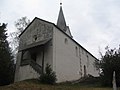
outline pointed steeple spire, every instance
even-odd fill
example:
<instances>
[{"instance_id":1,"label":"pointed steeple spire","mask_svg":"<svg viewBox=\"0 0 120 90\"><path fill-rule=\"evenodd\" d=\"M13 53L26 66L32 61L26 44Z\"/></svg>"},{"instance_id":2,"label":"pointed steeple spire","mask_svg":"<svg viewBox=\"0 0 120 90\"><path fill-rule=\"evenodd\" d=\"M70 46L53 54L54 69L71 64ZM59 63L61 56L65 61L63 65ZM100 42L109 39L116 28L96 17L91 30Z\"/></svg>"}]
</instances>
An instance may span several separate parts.
<instances>
[{"instance_id":1,"label":"pointed steeple spire","mask_svg":"<svg viewBox=\"0 0 120 90\"><path fill-rule=\"evenodd\" d=\"M58 18L57 22L57 26L62 30L66 32L66 23L63 12L62 7L62 3L60 3L60 9Z\"/></svg>"},{"instance_id":2,"label":"pointed steeple spire","mask_svg":"<svg viewBox=\"0 0 120 90\"><path fill-rule=\"evenodd\" d=\"M57 22L57 26L67 34L72 38L73 38L70 31L69 26L66 25L66 23L63 12L62 7L62 3L60 3L60 9L58 18Z\"/></svg>"}]
</instances>

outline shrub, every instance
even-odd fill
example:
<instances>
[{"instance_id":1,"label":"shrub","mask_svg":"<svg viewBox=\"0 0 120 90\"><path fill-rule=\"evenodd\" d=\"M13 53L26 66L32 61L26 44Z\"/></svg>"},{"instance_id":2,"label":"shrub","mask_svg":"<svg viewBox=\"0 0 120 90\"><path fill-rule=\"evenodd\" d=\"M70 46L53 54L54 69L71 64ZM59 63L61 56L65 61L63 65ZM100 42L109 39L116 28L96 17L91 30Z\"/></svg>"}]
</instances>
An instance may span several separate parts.
<instances>
[{"instance_id":1,"label":"shrub","mask_svg":"<svg viewBox=\"0 0 120 90\"><path fill-rule=\"evenodd\" d=\"M46 64L45 73L42 74L39 79L40 79L40 82L46 84L54 84L56 81L57 80L56 75L54 71L52 71L51 66L52 65Z\"/></svg>"}]
</instances>

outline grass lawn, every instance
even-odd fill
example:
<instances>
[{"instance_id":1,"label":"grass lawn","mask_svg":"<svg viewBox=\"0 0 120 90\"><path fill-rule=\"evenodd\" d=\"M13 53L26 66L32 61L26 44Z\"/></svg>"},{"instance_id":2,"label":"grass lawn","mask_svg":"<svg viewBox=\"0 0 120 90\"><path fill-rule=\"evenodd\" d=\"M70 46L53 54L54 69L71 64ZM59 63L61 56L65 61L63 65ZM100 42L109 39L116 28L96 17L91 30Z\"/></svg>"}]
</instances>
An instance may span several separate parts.
<instances>
[{"instance_id":1,"label":"grass lawn","mask_svg":"<svg viewBox=\"0 0 120 90\"><path fill-rule=\"evenodd\" d=\"M0 90L112 90L112 88L103 88L96 86L88 85L84 86L86 85L74 84L76 85L68 84L64 84L50 85L40 84L38 81L34 80L26 80L28 81L23 81L12 84L11 85L3 86L0 87ZM120 90L120 88L118 89L119 90Z\"/></svg>"}]
</instances>

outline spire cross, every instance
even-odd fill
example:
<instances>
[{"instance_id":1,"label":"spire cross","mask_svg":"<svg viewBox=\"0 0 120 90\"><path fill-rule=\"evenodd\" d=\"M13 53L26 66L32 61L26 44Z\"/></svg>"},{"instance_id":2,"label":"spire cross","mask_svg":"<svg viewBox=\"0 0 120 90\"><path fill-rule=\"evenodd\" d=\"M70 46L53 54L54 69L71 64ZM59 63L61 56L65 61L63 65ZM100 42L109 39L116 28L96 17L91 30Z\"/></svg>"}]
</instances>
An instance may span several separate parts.
<instances>
[{"instance_id":1,"label":"spire cross","mask_svg":"<svg viewBox=\"0 0 120 90\"><path fill-rule=\"evenodd\" d=\"M60 6L62 6L62 0L60 0Z\"/></svg>"}]
</instances>

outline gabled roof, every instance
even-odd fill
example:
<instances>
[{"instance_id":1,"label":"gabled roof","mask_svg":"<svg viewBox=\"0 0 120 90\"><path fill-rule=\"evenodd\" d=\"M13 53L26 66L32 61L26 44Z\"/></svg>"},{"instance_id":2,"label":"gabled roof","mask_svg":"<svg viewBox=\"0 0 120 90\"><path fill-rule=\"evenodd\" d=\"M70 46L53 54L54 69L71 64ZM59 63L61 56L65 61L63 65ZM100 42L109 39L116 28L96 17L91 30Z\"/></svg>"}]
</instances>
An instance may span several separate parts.
<instances>
[{"instance_id":1,"label":"gabled roof","mask_svg":"<svg viewBox=\"0 0 120 90\"><path fill-rule=\"evenodd\" d=\"M42 21L47 23L54 24L54 23L41 19L37 17L35 17L30 23L23 31L19 36L20 37L27 29L36 19L38 19Z\"/></svg>"},{"instance_id":2,"label":"gabled roof","mask_svg":"<svg viewBox=\"0 0 120 90\"><path fill-rule=\"evenodd\" d=\"M33 20L25 29L19 36L20 37L27 29L35 20L36 19L40 20L47 23L52 24L54 26L64 34L74 42L83 49L96 59L99 60L94 56L82 46L77 42L70 36L65 32L62 30L60 29L62 28L60 28L56 25L53 23L39 18L35 17Z\"/></svg>"}]
</instances>

